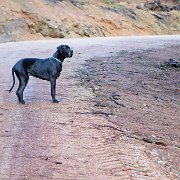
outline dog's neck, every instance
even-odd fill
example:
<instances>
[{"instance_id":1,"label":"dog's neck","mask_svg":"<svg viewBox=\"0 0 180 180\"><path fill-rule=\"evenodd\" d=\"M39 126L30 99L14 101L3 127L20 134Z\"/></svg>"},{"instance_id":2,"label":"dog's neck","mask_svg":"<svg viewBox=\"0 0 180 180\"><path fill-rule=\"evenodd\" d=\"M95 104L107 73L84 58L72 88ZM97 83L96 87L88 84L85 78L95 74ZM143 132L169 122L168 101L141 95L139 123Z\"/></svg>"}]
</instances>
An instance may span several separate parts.
<instances>
[{"instance_id":1,"label":"dog's neck","mask_svg":"<svg viewBox=\"0 0 180 180\"><path fill-rule=\"evenodd\" d=\"M66 57L57 50L53 55L52 57L60 61L61 62L63 62Z\"/></svg>"},{"instance_id":2,"label":"dog's neck","mask_svg":"<svg viewBox=\"0 0 180 180\"><path fill-rule=\"evenodd\" d=\"M60 63L63 63L61 61L53 56L50 58L52 58Z\"/></svg>"}]
</instances>

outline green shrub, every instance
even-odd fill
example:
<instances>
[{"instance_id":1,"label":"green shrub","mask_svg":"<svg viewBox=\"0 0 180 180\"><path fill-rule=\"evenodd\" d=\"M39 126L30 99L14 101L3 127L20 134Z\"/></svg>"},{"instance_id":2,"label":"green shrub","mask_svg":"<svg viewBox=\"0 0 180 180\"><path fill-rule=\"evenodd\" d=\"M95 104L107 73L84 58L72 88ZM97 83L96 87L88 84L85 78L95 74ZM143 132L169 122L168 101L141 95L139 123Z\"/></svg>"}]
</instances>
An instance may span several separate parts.
<instances>
[{"instance_id":1,"label":"green shrub","mask_svg":"<svg viewBox=\"0 0 180 180\"><path fill-rule=\"evenodd\" d=\"M112 0L103 0L103 3L108 4L112 4L113 3Z\"/></svg>"}]
</instances>

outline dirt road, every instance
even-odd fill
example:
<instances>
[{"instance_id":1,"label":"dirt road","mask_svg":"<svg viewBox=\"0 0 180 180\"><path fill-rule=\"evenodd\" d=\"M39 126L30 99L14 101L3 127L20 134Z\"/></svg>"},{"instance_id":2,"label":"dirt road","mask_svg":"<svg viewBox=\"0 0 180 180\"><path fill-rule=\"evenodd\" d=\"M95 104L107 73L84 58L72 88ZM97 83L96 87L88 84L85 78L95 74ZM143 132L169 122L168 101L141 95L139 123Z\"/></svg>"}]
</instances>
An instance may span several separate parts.
<instances>
[{"instance_id":1,"label":"dirt road","mask_svg":"<svg viewBox=\"0 0 180 180\"><path fill-rule=\"evenodd\" d=\"M10 43L0 44L0 107L0 179L108 179L178 179L178 167L171 158L167 159L162 152L167 152L169 157L172 151L176 161L180 160L179 153L179 134L175 132L177 138L173 139L173 144L159 146L156 142L152 143L148 143L142 140L141 136L133 133L133 128L128 128L128 117L123 124L123 114L134 116L129 109L133 107L135 112L140 113L143 108L139 109L135 101L141 101L139 103L146 109L150 106L152 101L147 104L147 99L139 98L135 98L120 111L114 115L109 112L105 114L92 113L96 107L92 101L97 98L91 87L85 86L80 81L77 74L81 71L86 59L87 60L96 58L100 61L116 56L120 51L128 52L146 50L154 48L162 49L176 45L180 45L180 36L151 36L147 37L128 37L81 39L69 39ZM57 93L60 103L56 104L51 103L50 90L50 86L49 82L40 80L32 77L29 82L25 91L24 97L27 104L23 105L18 104L15 92L18 82L10 95L7 90L12 86L11 66L19 59L25 57L39 57L43 58L51 56L59 44L67 44L74 49L74 56L70 59L66 59L63 65L63 72L57 83ZM179 116L179 106L177 102L174 104L167 104L175 111L168 111L168 118L172 118L176 124L173 124L174 130L179 130L177 117ZM143 122L141 125L145 130L149 122ZM120 122L120 124L115 124L113 117ZM162 108L159 112L159 116L164 113ZM126 101L127 93L121 100ZM132 122L130 117L130 125L137 122ZM148 116L154 113L150 110ZM105 93L108 92L108 87L106 87ZM145 117L139 116L140 120ZM158 135L150 134L154 137ZM163 101L162 104L168 103ZM155 56L159 56L157 52ZM129 108L129 104L133 106ZM162 131L169 130L168 128Z\"/></svg>"}]
</instances>

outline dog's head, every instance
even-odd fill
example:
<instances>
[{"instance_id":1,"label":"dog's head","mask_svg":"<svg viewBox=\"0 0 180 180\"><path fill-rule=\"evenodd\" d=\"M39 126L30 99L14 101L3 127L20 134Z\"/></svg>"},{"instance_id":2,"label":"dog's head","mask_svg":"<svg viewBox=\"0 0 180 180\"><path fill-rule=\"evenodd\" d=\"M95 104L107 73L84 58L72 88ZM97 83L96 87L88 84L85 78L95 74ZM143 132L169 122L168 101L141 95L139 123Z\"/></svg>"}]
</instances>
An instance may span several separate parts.
<instances>
[{"instance_id":1,"label":"dog's head","mask_svg":"<svg viewBox=\"0 0 180 180\"><path fill-rule=\"evenodd\" d=\"M58 50L60 54L62 54L65 58L69 58L73 56L73 50L67 45L61 45L57 47Z\"/></svg>"}]
</instances>

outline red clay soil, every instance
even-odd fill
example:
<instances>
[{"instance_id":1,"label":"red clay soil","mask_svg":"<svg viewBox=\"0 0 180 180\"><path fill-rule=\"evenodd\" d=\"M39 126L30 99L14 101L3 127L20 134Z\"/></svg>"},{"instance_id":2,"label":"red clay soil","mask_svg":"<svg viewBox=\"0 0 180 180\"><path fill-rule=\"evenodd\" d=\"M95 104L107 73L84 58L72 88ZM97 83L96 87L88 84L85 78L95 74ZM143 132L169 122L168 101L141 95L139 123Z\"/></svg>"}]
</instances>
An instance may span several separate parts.
<instances>
[{"instance_id":1,"label":"red clay soil","mask_svg":"<svg viewBox=\"0 0 180 180\"><path fill-rule=\"evenodd\" d=\"M81 39L70 39L46 41L38 41L0 44L0 61L1 65L0 76L0 89L1 93L0 100L0 179L7 179L129 179L178 179L179 173L178 161L180 161L179 152L180 143L179 124L179 77L180 73L179 69L165 67L163 62L171 58L178 60L180 49L180 36L155 36L151 37L128 37ZM74 49L74 56L64 61L62 75L57 82L57 95L61 103L55 104L51 102L49 82L31 77L24 94L26 105L18 104L15 92L18 84L16 78L16 86L10 95L8 91L12 84L11 68L18 59L25 57L37 57L41 58L50 57L60 44L67 44Z\"/></svg>"}]
</instances>

